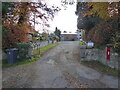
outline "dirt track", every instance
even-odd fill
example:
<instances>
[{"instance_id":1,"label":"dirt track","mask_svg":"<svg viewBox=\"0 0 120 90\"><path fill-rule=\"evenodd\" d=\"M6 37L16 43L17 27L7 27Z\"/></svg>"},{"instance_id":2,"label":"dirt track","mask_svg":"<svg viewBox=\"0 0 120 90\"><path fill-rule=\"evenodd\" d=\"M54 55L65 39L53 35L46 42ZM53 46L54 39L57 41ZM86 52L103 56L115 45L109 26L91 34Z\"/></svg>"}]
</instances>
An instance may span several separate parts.
<instances>
[{"instance_id":1,"label":"dirt track","mask_svg":"<svg viewBox=\"0 0 120 90\"><path fill-rule=\"evenodd\" d=\"M15 87L20 88L24 87L25 88L117 88L118 86L118 78L116 77L111 76L107 75L104 75L91 68L85 66L80 63L79 53L79 42L75 42L63 42L59 45L45 53L42 57L41 59L36 62L28 64L18 66L9 68L4 68L3 71L3 78L2 83L3 81L3 87L8 88L8 87L15 88Z\"/></svg>"}]
</instances>

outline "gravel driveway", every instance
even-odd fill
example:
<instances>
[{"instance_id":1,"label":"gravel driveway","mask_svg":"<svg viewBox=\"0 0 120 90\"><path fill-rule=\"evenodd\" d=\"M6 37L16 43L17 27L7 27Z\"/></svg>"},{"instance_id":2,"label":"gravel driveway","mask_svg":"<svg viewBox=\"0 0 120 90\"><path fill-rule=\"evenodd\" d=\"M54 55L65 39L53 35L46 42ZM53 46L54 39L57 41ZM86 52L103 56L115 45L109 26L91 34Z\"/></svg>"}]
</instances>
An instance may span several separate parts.
<instances>
[{"instance_id":1,"label":"gravel driveway","mask_svg":"<svg viewBox=\"0 0 120 90\"><path fill-rule=\"evenodd\" d=\"M79 42L75 41L65 41L67 42L62 42L61 44L50 50L45 53L40 60L37 61L29 64L21 65L14 67L7 68L3 68L3 75L2 80L3 88L117 88L118 86L118 79L119 78L108 75L104 75L100 73L93 69L83 65L80 62L80 51Z\"/></svg>"}]
</instances>

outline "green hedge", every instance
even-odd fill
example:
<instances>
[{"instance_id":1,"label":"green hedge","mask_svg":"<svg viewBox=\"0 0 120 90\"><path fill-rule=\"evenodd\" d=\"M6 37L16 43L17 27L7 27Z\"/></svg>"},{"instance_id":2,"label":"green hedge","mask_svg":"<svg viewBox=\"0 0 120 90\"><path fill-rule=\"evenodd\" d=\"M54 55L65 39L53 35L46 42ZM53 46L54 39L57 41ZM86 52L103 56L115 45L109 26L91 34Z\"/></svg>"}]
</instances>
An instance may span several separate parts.
<instances>
[{"instance_id":1,"label":"green hedge","mask_svg":"<svg viewBox=\"0 0 120 90\"><path fill-rule=\"evenodd\" d=\"M31 48L30 44L28 43L19 43L15 45L15 48L18 48L18 53L19 59L23 59L28 58L28 54L29 48Z\"/></svg>"}]
</instances>

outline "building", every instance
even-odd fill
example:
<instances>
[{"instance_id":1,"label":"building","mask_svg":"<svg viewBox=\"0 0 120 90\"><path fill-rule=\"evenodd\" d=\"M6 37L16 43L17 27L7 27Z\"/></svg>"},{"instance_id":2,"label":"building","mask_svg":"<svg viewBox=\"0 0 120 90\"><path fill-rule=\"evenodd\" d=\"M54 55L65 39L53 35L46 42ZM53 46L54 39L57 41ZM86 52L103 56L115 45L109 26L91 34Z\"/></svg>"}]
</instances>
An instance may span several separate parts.
<instances>
[{"instance_id":1,"label":"building","mask_svg":"<svg viewBox=\"0 0 120 90\"><path fill-rule=\"evenodd\" d=\"M76 34L68 33L63 33L65 34L61 34L61 41L73 41L77 40L77 34L75 33Z\"/></svg>"}]
</instances>

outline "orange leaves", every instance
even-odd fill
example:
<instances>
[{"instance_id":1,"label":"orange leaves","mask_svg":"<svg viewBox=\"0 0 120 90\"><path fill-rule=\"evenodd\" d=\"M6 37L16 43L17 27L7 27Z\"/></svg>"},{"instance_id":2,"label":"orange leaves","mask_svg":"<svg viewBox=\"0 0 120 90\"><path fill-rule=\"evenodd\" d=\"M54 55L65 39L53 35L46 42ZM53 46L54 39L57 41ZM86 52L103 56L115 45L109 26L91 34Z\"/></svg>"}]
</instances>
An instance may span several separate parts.
<instances>
[{"instance_id":1,"label":"orange leaves","mask_svg":"<svg viewBox=\"0 0 120 90\"><path fill-rule=\"evenodd\" d=\"M13 44L15 43L28 41L27 40L27 33L25 33L25 30L18 26L19 27L11 27L9 28L11 29L6 31L7 35L8 40L9 38L10 43L14 43Z\"/></svg>"},{"instance_id":2,"label":"orange leaves","mask_svg":"<svg viewBox=\"0 0 120 90\"><path fill-rule=\"evenodd\" d=\"M106 2L88 2L87 5L87 7L92 7L92 9L85 14L90 15L91 15L96 13L98 16L104 19L107 19L116 17L120 16L118 14L118 6L119 2L112 2L114 3Z\"/></svg>"},{"instance_id":3,"label":"orange leaves","mask_svg":"<svg viewBox=\"0 0 120 90\"><path fill-rule=\"evenodd\" d=\"M3 44L4 45L3 48L7 48L11 46L10 45L17 43L20 43L29 41L28 35L30 34L28 33L34 33L30 26L28 25L30 24L24 23L22 24L9 26L9 29L4 31L3 34L4 32L3 37L3 41L4 39Z\"/></svg>"},{"instance_id":4,"label":"orange leaves","mask_svg":"<svg viewBox=\"0 0 120 90\"><path fill-rule=\"evenodd\" d=\"M87 12L83 13L84 18L85 16L89 16L93 14L93 12L91 11L85 11Z\"/></svg>"},{"instance_id":5,"label":"orange leaves","mask_svg":"<svg viewBox=\"0 0 120 90\"><path fill-rule=\"evenodd\" d=\"M111 32L112 34L112 27L111 23L103 22L99 23L101 24L95 25L97 26L93 29L95 29L94 40L95 42L101 44L105 44L110 42L110 39L112 36ZM102 26L102 27L101 28L101 26Z\"/></svg>"}]
</instances>

